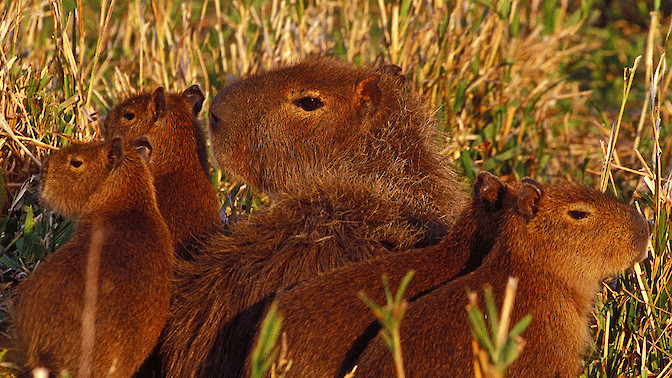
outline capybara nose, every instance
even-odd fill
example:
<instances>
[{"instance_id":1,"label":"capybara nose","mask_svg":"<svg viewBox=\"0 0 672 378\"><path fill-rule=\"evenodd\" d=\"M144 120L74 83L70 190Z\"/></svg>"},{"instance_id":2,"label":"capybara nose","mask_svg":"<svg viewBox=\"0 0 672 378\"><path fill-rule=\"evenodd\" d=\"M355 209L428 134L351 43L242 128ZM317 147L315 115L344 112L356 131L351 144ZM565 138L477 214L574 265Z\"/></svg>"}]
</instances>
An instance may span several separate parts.
<instances>
[{"instance_id":1,"label":"capybara nose","mask_svg":"<svg viewBox=\"0 0 672 378\"><path fill-rule=\"evenodd\" d=\"M641 214L632 208L631 210L633 213L634 218L633 231L643 239L647 239L647 242L653 230L653 222L647 219Z\"/></svg>"}]
</instances>

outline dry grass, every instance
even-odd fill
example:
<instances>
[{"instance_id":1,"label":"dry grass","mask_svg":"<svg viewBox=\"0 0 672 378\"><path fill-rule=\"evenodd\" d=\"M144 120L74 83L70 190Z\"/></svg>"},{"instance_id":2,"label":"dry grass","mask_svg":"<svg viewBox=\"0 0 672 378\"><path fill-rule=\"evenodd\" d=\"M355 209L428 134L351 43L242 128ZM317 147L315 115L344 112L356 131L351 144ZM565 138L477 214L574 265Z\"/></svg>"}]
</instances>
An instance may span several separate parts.
<instances>
[{"instance_id":1,"label":"dry grass","mask_svg":"<svg viewBox=\"0 0 672 378\"><path fill-rule=\"evenodd\" d=\"M672 267L669 256L668 219L672 201L668 175L672 168L669 89L672 74L665 65L669 20L654 12L646 23L650 31L627 38L606 34L593 26L597 10L586 1L493 1L490 8L484 2L464 0L403 0L395 3L361 0L315 0L307 1L256 0L179 2L172 0L118 2L105 0L100 4L55 0L0 0L0 166L12 207L0 224L2 247L0 251L1 290L9 289L34 266L35 261L67 240L68 224L37 206L25 180L39 171L39 160L71 139L88 139L100 136L97 118L126 95L161 85L178 91L199 82L209 98L235 77L313 54L331 54L362 65L382 59L402 66L441 121L443 151L468 178L480 169L517 178L527 175L546 181L568 180L597 186L601 173L610 190L627 200L635 200L656 226L651 253L654 257L623 277L621 289L615 292L607 288L600 295L594 323L595 347L587 359L587 375L643 374L645 367L658 376L672 376L670 298ZM623 44L616 57L631 65L636 55L642 55L630 95L619 118L620 104L600 100L623 97L621 93L594 93L590 84L595 77L621 85L620 72L611 72L602 63L615 57L601 51L614 42ZM220 183L222 199L232 206L251 201L250 194L215 170L212 181ZM611 165L603 165L605 153L612 156ZM6 197L5 190L0 184L0 197Z\"/></svg>"}]
</instances>

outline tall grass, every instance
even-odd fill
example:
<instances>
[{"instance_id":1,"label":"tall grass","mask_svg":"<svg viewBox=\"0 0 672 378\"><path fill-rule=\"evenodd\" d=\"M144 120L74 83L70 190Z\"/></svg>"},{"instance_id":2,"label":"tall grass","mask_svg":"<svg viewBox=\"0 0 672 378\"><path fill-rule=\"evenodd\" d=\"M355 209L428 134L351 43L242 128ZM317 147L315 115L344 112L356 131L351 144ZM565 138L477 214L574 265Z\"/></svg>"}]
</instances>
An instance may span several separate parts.
<instances>
[{"instance_id":1,"label":"tall grass","mask_svg":"<svg viewBox=\"0 0 672 378\"><path fill-rule=\"evenodd\" d=\"M672 266L669 255L668 218L672 201L670 194L671 147L669 86L672 76L666 65L670 6L659 2L615 0L549 1L402 0L398 2L358 0L254 0L185 2L173 0L128 1L0 0L0 173L0 198L5 198L0 226L0 290L8 297L18 281L25 277L39 260L67 241L71 225L38 205L35 196L35 182L28 179L39 171L39 163L50 151L72 141L99 137L99 118L126 95L160 86L177 91L198 82L209 97L236 77L314 54L331 54L361 65L381 59L402 66L439 120L442 152L468 180L481 168L506 177L533 176L545 182L567 180L597 186L603 176L609 191L637 204L655 225L650 259L623 276L616 291L607 285L598 297L593 327L594 344L586 359L586 376L646 375L672 376L670 297ZM219 185L221 197L233 213L256 206L261 196L213 169L213 183ZM642 55L620 117L623 66L632 66L636 56ZM636 19L614 22L620 13L634 9ZM9 310L5 304L0 304L0 326ZM12 336L9 328L0 333L0 343Z\"/></svg>"}]
</instances>

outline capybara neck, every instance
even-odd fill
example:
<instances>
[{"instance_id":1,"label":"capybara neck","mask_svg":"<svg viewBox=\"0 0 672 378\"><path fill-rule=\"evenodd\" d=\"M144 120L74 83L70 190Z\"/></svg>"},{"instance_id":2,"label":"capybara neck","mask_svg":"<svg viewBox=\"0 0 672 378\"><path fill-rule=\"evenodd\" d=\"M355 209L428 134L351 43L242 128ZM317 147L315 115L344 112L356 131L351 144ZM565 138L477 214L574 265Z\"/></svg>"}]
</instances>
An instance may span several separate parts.
<instances>
[{"instance_id":1,"label":"capybara neck","mask_svg":"<svg viewBox=\"0 0 672 378\"><path fill-rule=\"evenodd\" d=\"M357 175L384 179L413 193L416 201L432 203L437 212L449 219L453 219L466 197L456 182L453 172L442 162L435 145L437 136L435 123L410 82L400 73L401 69L392 65L359 68L334 59L313 57L294 64L254 75L229 85L218 93L210 108L209 130L215 157L221 167L270 193L289 190L296 186L305 184L313 171L329 170L336 171L343 167Z\"/></svg>"},{"instance_id":2,"label":"capybara neck","mask_svg":"<svg viewBox=\"0 0 672 378\"><path fill-rule=\"evenodd\" d=\"M149 166L153 176L159 207L173 235L177 250L182 255L187 253L183 247L188 246L193 240L220 228L219 201L209 178L209 169L207 161L207 149L203 133L195 117L200 111L204 97L198 86L194 85L181 93L166 93L162 86L150 94L141 94L132 96L113 108L104 123L105 134L106 138L121 136L130 143L136 138L146 136L153 147L153 154Z\"/></svg>"},{"instance_id":3,"label":"capybara neck","mask_svg":"<svg viewBox=\"0 0 672 378\"><path fill-rule=\"evenodd\" d=\"M368 342L376 335L377 323L369 308L358 298L357 293L361 291L378 303L386 301L381 277L384 273L394 287L410 269L416 272L405 292L405 297L412 302L446 282L474 270L488 253L495 242L506 209L512 207L517 197L517 183L505 183L487 172L479 173L474 185L472 198L460 215L453 228L440 243L426 248L403 251L351 265L321 275L282 291L276 298L280 314L284 318L283 331L287 333L289 350L295 361L300 362L293 365L291 373L300 376L341 376L352 370L353 364Z\"/></svg>"}]
</instances>

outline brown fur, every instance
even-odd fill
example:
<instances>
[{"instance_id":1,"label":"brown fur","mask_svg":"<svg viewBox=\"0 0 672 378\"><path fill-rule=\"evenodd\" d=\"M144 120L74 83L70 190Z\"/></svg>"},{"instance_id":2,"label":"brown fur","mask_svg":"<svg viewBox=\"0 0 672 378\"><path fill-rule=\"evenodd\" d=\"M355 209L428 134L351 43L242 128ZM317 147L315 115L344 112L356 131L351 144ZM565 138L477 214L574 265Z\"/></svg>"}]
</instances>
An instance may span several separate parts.
<instances>
[{"instance_id":1,"label":"brown fur","mask_svg":"<svg viewBox=\"0 0 672 378\"><path fill-rule=\"evenodd\" d=\"M621 203L614 198L584 187L568 186L542 186L531 180L523 180L517 205L510 209L495 245L481 267L470 274L451 282L410 304L401 326L401 342L406 372L410 376L436 376L446 374L457 376L473 376L471 337L465 309L467 287L481 293L485 284L490 284L500 307L506 281L510 275L520 279L511 320L516 323L526 314L532 314L532 322L522 335L526 343L519 358L507 369L510 377L577 377L582 355L589 339L588 319L602 279L626 269L645 256L649 235L648 223L633 208ZM367 348L360 359L357 375L363 377L394 377L392 359L379 334Z\"/></svg>"},{"instance_id":2,"label":"brown fur","mask_svg":"<svg viewBox=\"0 0 672 378\"><path fill-rule=\"evenodd\" d=\"M203 132L195 118L200 111L204 97L199 87L195 84L180 94L166 92L161 86L151 94L142 94L133 96L114 107L104 122L105 138L120 136L129 142L140 136L146 136L153 147L153 154L149 165L154 181L159 208L171 231L177 252L182 257L190 257L191 252L189 248L195 239L221 228L221 221L219 215L219 201L209 177L206 146Z\"/></svg>"},{"instance_id":3,"label":"brown fur","mask_svg":"<svg viewBox=\"0 0 672 378\"><path fill-rule=\"evenodd\" d=\"M392 284L396 285L409 270L415 270L415 275L406 291L406 297L414 300L443 283L475 269L494 244L503 211L514 203L517 196L517 185L504 184L495 176L485 172L477 177L471 202L462 212L451 232L438 245L403 252L348 266L317 277L281 293L276 298L283 320L283 330L287 332L290 357L295 361L290 371L292 376L329 376L342 375L351 369L351 362L362 350L370 339L374 337L379 327L369 308L358 298L357 293L361 290L380 304L385 297L381 279L381 274L386 274Z\"/></svg>"},{"instance_id":4,"label":"brown fur","mask_svg":"<svg viewBox=\"0 0 672 378\"><path fill-rule=\"evenodd\" d=\"M67 244L41 262L30 277L19 285L16 304L18 335L28 351L28 368L44 366L55 372L66 370L75 375L128 377L135 371L152 349L164 324L168 312L173 252L171 235L157 207L150 173L142 159L133 149L123 149L121 140L116 138L111 141L75 144L52 154L42 167L41 196L46 203L65 216L75 218L76 228L73 236ZM94 324L95 338L88 339L92 348L82 349L83 337L82 316L85 306L94 304L87 316L95 315L95 320L84 324ZM82 369L80 356L88 352L92 352L90 369ZM85 288L98 291L90 301L85 301ZM95 274L87 280L85 276L96 270Z\"/></svg>"},{"instance_id":5,"label":"brown fur","mask_svg":"<svg viewBox=\"0 0 672 378\"><path fill-rule=\"evenodd\" d=\"M214 155L220 166L271 194L291 190L298 185L312 185L313 173L326 169L337 172L343 166L358 177L376 177L411 194L420 207L432 203L423 210L443 226L443 234L452 225L467 197L464 191L456 182L454 174L439 155L435 143L437 138L436 125L419 96L397 66L357 67L331 58L313 57L288 66L255 75L231 84L220 91L212 102L208 127ZM310 102L323 104L313 110L304 110Z\"/></svg>"},{"instance_id":6,"label":"brown fur","mask_svg":"<svg viewBox=\"0 0 672 378\"><path fill-rule=\"evenodd\" d=\"M177 254L182 258L190 259L195 252L196 241L221 228L221 222L219 214L219 200L209 178L209 167L207 159L207 148L204 134L196 118L200 111L205 98L198 85L193 85L181 93L167 93L161 86L152 93L132 96L113 108L105 120L104 127L106 137L121 136L129 140L145 135L155 149L149 166L155 181L156 195L161 213L168 224L173 235ZM157 376L161 374L159 356L155 353L135 376Z\"/></svg>"},{"instance_id":7,"label":"brown fur","mask_svg":"<svg viewBox=\"0 0 672 378\"><path fill-rule=\"evenodd\" d=\"M252 76L222 90L212 102L209 129L215 156L219 164L276 196L274 206L231 229L231 236L217 235L208 240L198 261L189 262L178 269L175 301L168 327L170 331L164 348L169 376L181 377L221 375L234 377L239 375L257 323L276 291L280 288L342 266L396 251L438 243L451 226L466 196L447 167L443 165L433 145L434 124L417 95L396 67L356 68L331 59L313 58L295 65ZM307 98L319 99L323 105L310 111Z\"/></svg>"}]
</instances>

